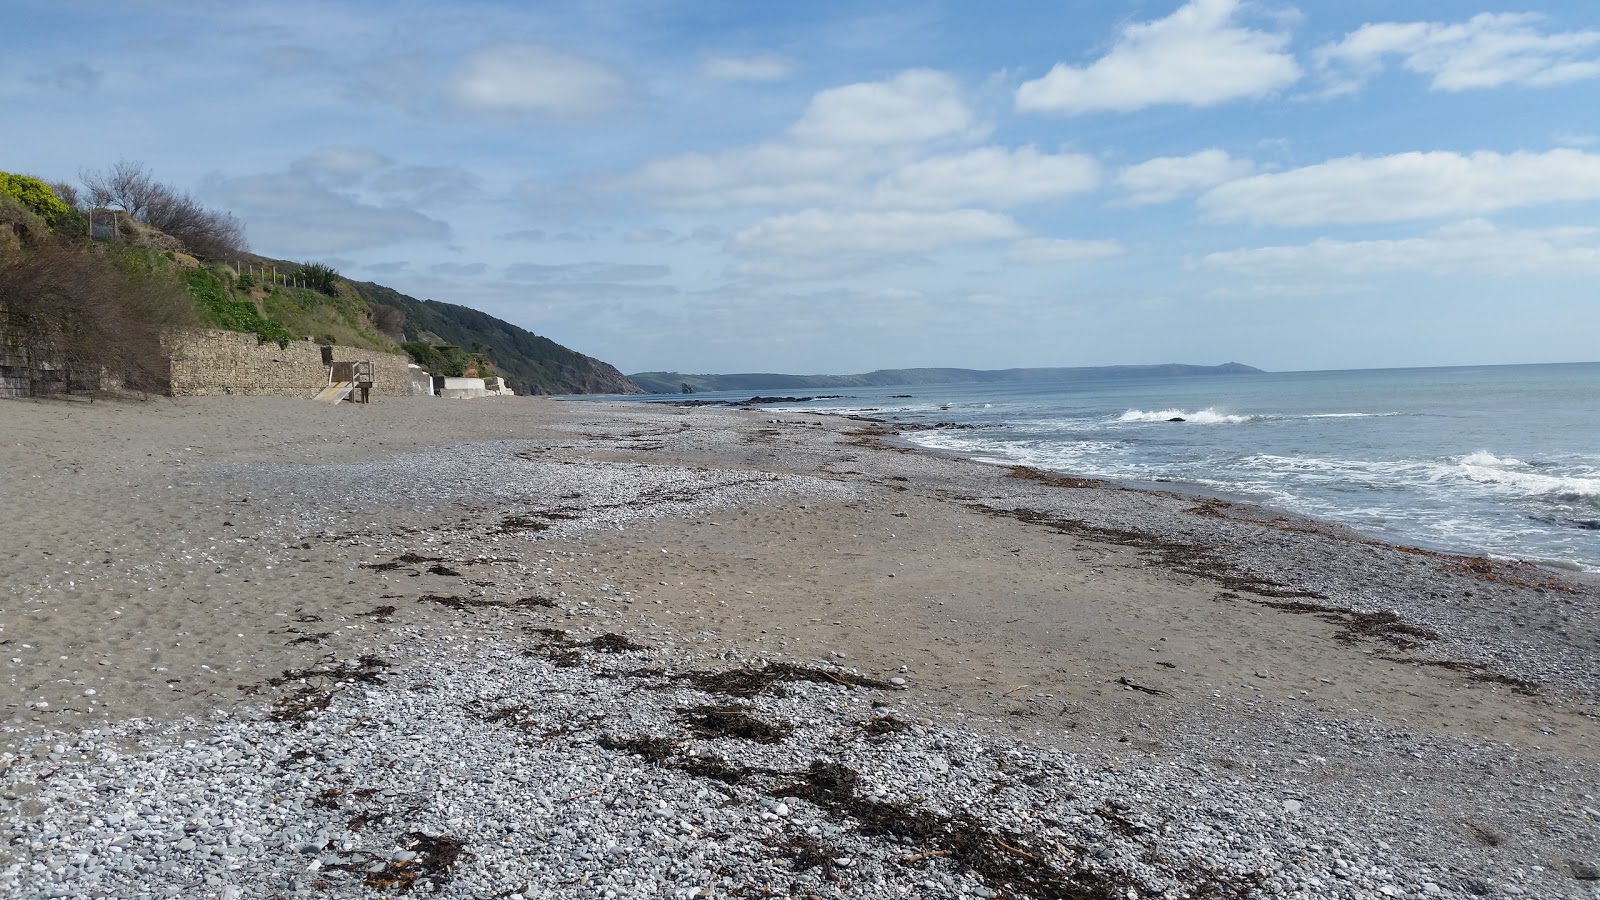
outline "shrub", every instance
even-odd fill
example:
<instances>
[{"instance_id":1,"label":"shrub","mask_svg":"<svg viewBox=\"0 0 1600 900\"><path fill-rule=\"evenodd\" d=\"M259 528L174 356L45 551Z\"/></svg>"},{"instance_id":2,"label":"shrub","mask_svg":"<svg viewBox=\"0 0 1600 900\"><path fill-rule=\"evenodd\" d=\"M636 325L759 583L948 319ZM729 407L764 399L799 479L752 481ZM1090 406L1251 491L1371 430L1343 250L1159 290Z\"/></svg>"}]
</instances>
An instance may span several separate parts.
<instances>
[{"instance_id":1,"label":"shrub","mask_svg":"<svg viewBox=\"0 0 1600 900\"><path fill-rule=\"evenodd\" d=\"M107 375L133 390L167 392L171 364L161 339L168 330L194 324L194 307L170 271L136 256L87 245L49 245L0 267L0 329L14 353L36 373L55 371L64 375L66 385L98 386Z\"/></svg>"},{"instance_id":2,"label":"shrub","mask_svg":"<svg viewBox=\"0 0 1600 900\"><path fill-rule=\"evenodd\" d=\"M302 264L298 274L304 286L330 296L335 295L339 276L337 271L328 265L313 262Z\"/></svg>"},{"instance_id":3,"label":"shrub","mask_svg":"<svg viewBox=\"0 0 1600 900\"><path fill-rule=\"evenodd\" d=\"M50 228L59 230L64 229L80 234L83 229L83 219L76 209L62 200L48 184L37 178L0 171L0 196L7 196L15 200L39 217Z\"/></svg>"},{"instance_id":4,"label":"shrub","mask_svg":"<svg viewBox=\"0 0 1600 900\"><path fill-rule=\"evenodd\" d=\"M405 311L397 307L385 304L372 304L370 308L374 325L379 332L394 339L397 343L403 341L404 326L407 320L407 316Z\"/></svg>"}]
</instances>

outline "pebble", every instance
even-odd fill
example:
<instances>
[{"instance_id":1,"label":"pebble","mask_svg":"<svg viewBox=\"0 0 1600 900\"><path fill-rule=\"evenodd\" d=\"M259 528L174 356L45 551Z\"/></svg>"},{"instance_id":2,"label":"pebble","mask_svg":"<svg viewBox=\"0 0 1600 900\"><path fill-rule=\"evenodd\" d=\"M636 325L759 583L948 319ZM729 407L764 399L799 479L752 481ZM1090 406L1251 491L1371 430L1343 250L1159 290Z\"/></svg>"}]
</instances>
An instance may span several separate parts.
<instances>
[{"instance_id":1,"label":"pebble","mask_svg":"<svg viewBox=\"0 0 1600 900\"><path fill-rule=\"evenodd\" d=\"M1099 749L1075 752L1022 742L977 719L955 728L919 716L917 728L869 741L860 724L872 691L802 681L750 701L752 715L793 723L794 732L774 745L689 734L679 714L686 705L727 701L639 671L688 671L704 661L667 649L609 656L585 653L582 665L562 669L483 626L427 631L400 624L390 636L398 668L377 685L339 686L329 707L303 723L276 723L256 711L177 723L134 722L97 726L0 761L1 896L171 895L373 897L360 873L403 863L419 876L418 896L724 896L777 872L797 894L840 895L819 867L792 871L773 842L802 833L824 842L836 868L852 870L849 897L993 895L1007 890L941 858L906 866L907 844L868 834L840 811L786 794L822 761L860 771L867 796L1032 840L1031 850L1053 860L1051 846L1094 847L1091 870L1111 873L1139 897L1192 894L1200 872L1253 885L1267 871L1279 895L1307 897L1460 896L1469 878L1501 895L1574 896L1589 888L1566 867L1533 868L1507 850L1462 849L1452 803L1430 806L1428 787L1454 772L1496 770L1476 808L1515 807L1522 822L1548 807L1550 827L1528 828L1526 859L1588 857L1574 829L1575 786L1594 784L1594 771L1368 721L1285 711L1253 729L1186 711L1182 746L1132 759ZM554 520L539 540L573 537L586 529L785 498L850 499L852 488L828 480L567 459L521 462L507 477L482 478L484 444L346 466L216 468L244 479L281 479L276 489L251 492L295 512L282 537L336 532L314 513L335 482L348 504L426 504L454 494L521 510L536 498L579 494L598 511L581 521ZM1391 582L1383 560L1307 585L1307 555L1275 544L1307 537L1208 521L1240 569L1320 591L1350 609L1389 608L1441 631L1441 647L1470 650L1471 617L1419 616L1415 597L1370 589ZM1018 495L1093 526L1117 526L1117 491ZM783 772L730 784L675 768L691 750L760 771ZM447 880L429 880L419 835L461 840L463 852ZM1583 661L1515 649L1510 665L1572 680L1583 676ZM1314 747L1344 774L1315 784L1315 803L1283 797L1306 792L1305 747ZM606 735L663 738L669 764L601 744ZM1137 513L1180 535L1195 517L1141 496ZM375 559L414 549L416 539L374 529L360 538ZM493 547L477 526L427 535L441 546ZM487 713L519 703L526 712L515 726L490 721ZM957 464L907 455L906 471ZM1132 825L1130 837L1100 814L1109 809ZM650 493L686 498L652 505L632 502ZM986 485L1001 503L1010 487L998 476ZM696 414L659 414L672 430ZM85 847L107 851L83 863L71 862ZM605 623L593 610L579 620L585 630Z\"/></svg>"}]
</instances>

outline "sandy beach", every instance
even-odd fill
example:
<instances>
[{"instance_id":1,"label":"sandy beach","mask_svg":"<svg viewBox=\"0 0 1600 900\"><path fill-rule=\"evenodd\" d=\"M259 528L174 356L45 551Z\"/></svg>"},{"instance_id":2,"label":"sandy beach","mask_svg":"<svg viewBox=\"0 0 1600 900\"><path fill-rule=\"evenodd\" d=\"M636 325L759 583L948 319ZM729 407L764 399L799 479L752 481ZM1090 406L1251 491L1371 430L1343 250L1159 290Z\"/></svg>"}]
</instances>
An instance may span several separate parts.
<instances>
[{"instance_id":1,"label":"sandy beach","mask_svg":"<svg viewBox=\"0 0 1600 900\"><path fill-rule=\"evenodd\" d=\"M514 398L456 402L391 398L360 408L264 397L0 404L0 507L8 511L1 576L0 887L24 896L124 896L141 884L154 896L369 896L418 884L452 896L1516 896L1600 897L1600 582L1566 572L1399 547L1264 508L910 452L880 423L791 413ZM694 693L690 672L835 673L729 698ZM405 793L377 782L429 760L430 792L383 816L352 812L353 795ZM181 811L241 774L272 815ZM722 728L735 705L741 724L778 718L795 731L776 741ZM546 794L601 804L576 828ZM688 764L714 758L748 767L737 779ZM518 744L469 736L512 720ZM548 699L510 709L511 684ZM545 773L492 774L525 762Z\"/></svg>"}]
</instances>

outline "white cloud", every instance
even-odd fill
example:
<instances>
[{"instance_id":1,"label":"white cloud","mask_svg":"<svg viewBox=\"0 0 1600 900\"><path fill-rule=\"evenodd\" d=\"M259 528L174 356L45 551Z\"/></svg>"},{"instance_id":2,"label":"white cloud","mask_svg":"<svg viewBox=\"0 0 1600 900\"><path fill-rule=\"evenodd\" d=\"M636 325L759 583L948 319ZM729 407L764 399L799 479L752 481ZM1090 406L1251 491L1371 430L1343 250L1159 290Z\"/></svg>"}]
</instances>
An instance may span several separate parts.
<instances>
[{"instance_id":1,"label":"white cloud","mask_svg":"<svg viewBox=\"0 0 1600 900\"><path fill-rule=\"evenodd\" d=\"M804 146L782 141L769 141L753 147L738 148L715 154L693 153L652 161L626 180L623 184L666 196L668 205L696 208L718 208L748 206L832 204L846 202L872 168L872 157L853 151L830 147Z\"/></svg>"},{"instance_id":2,"label":"white cloud","mask_svg":"<svg viewBox=\"0 0 1600 900\"><path fill-rule=\"evenodd\" d=\"M1334 94L1352 91L1381 70L1389 59L1398 58L1407 70L1430 77L1433 90L1456 91L1497 87L1505 85L1548 86L1600 76L1600 29L1543 34L1534 27L1542 16L1522 13L1482 13L1461 24L1427 22L1366 24L1338 42L1318 48L1316 59Z\"/></svg>"},{"instance_id":3,"label":"white cloud","mask_svg":"<svg viewBox=\"0 0 1600 900\"><path fill-rule=\"evenodd\" d=\"M584 119L607 111L626 99L627 85L622 76L598 61L575 56L543 45L527 43L506 43L483 48L469 55L451 75L444 85L443 96L449 105L469 113L542 115L560 119Z\"/></svg>"},{"instance_id":4,"label":"white cloud","mask_svg":"<svg viewBox=\"0 0 1600 900\"><path fill-rule=\"evenodd\" d=\"M415 240L442 242L450 237L450 226L413 209L372 205L351 194L333 191L303 173L284 173L240 177L210 182L206 187L205 198L233 211L246 225L254 247L269 255L312 257Z\"/></svg>"},{"instance_id":5,"label":"white cloud","mask_svg":"<svg viewBox=\"0 0 1600 900\"><path fill-rule=\"evenodd\" d=\"M1015 243L1007 256L1012 262L1042 264L1099 259L1122 255L1127 249L1121 242L1114 240L1085 240L1042 238L1028 238Z\"/></svg>"},{"instance_id":6,"label":"white cloud","mask_svg":"<svg viewBox=\"0 0 1600 900\"><path fill-rule=\"evenodd\" d=\"M793 61L778 55L767 54L744 57L714 56L705 60L700 69L701 76L712 80L730 82L766 82L784 80L792 75L795 67Z\"/></svg>"},{"instance_id":7,"label":"white cloud","mask_svg":"<svg viewBox=\"0 0 1600 900\"><path fill-rule=\"evenodd\" d=\"M1045 154L1030 146L1014 150L990 145L963 154L934 157L910 163L891 172L878 183L870 201L876 205L910 208L955 208L974 204L992 207L1007 208L1093 190L1100 183L1100 167L1093 157L1081 154Z\"/></svg>"},{"instance_id":8,"label":"white cloud","mask_svg":"<svg viewBox=\"0 0 1600 900\"><path fill-rule=\"evenodd\" d=\"M809 144L833 146L887 146L916 144L939 138L970 132L976 129L974 114L963 98L958 83L948 74L928 69L905 70L887 81L857 83L823 91L814 96L802 118L788 132L794 140Z\"/></svg>"},{"instance_id":9,"label":"white cloud","mask_svg":"<svg viewBox=\"0 0 1600 900\"><path fill-rule=\"evenodd\" d=\"M1263 97L1298 80L1302 72L1292 56L1284 51L1289 34L1245 28L1234 21L1240 6L1239 0L1191 0L1167 18L1125 26L1110 53L1081 69L1058 62L1045 77L1021 84L1014 95L1018 111L1071 114L1108 110L1125 112L1160 104L1177 104L1206 107L1237 99Z\"/></svg>"},{"instance_id":10,"label":"white cloud","mask_svg":"<svg viewBox=\"0 0 1600 900\"><path fill-rule=\"evenodd\" d=\"M1493 153L1411 152L1381 157L1347 157L1281 173L1260 174L1224 183L1204 194L1198 202L1205 218L1216 221L1242 221L1256 224L1299 225L1384 222L1444 216L1474 216L1511 208L1560 202L1600 199L1600 155L1565 148L1539 153Z\"/></svg>"},{"instance_id":11,"label":"white cloud","mask_svg":"<svg viewBox=\"0 0 1600 900\"><path fill-rule=\"evenodd\" d=\"M810 210L770 217L735 234L731 244L737 252L799 257L833 254L887 255L923 253L962 244L1009 239L1021 236L1022 228L1008 216L984 210L970 209L936 212L888 211L884 212Z\"/></svg>"},{"instance_id":12,"label":"white cloud","mask_svg":"<svg viewBox=\"0 0 1600 900\"><path fill-rule=\"evenodd\" d=\"M622 185L662 195L668 205L695 208L720 208L746 206L821 206L863 203L871 178L920 157L924 143L946 139L970 138L982 133L956 82L950 76L929 70L909 70L884 81L851 84L816 93L802 116L780 136L758 144L715 153L689 153L650 162L622 181Z\"/></svg>"},{"instance_id":13,"label":"white cloud","mask_svg":"<svg viewBox=\"0 0 1600 900\"><path fill-rule=\"evenodd\" d=\"M1233 158L1223 150L1212 148L1181 157L1160 157L1125 168L1117 175L1117 184L1129 192L1122 205L1139 206L1166 202L1251 173L1254 168L1253 161Z\"/></svg>"},{"instance_id":14,"label":"white cloud","mask_svg":"<svg viewBox=\"0 0 1600 900\"><path fill-rule=\"evenodd\" d=\"M1514 275L1600 274L1600 228L1578 227L1535 229L1503 228L1482 220L1469 220L1422 237L1384 240L1350 241L1322 238L1305 245L1278 246L1213 253L1201 259L1201 266L1256 276L1333 273L1342 275L1394 272L1423 272L1442 275L1463 274Z\"/></svg>"}]
</instances>

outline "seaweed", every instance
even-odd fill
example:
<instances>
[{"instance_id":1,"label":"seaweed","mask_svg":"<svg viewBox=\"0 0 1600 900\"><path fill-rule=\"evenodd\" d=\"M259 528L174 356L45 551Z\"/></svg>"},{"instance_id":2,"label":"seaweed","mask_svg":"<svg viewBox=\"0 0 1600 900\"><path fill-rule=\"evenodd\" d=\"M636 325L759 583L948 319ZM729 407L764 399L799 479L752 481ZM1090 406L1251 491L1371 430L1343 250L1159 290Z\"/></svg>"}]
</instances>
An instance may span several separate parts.
<instances>
[{"instance_id":1,"label":"seaweed","mask_svg":"<svg viewBox=\"0 0 1600 900\"><path fill-rule=\"evenodd\" d=\"M859 724L871 739L882 740L891 735L908 731L912 725L891 715L883 715Z\"/></svg>"},{"instance_id":2,"label":"seaweed","mask_svg":"<svg viewBox=\"0 0 1600 900\"><path fill-rule=\"evenodd\" d=\"M600 652L616 654L643 650L649 649L622 635L611 633L607 633L588 642L586 646Z\"/></svg>"},{"instance_id":3,"label":"seaweed","mask_svg":"<svg viewBox=\"0 0 1600 900\"><path fill-rule=\"evenodd\" d=\"M347 682L382 684L382 676L388 664L377 656L365 655L354 661L339 662L335 665L296 670L284 670L281 676L269 679L264 683L273 687L282 687L293 682L307 682L274 702L268 718L273 721L301 724L310 719L313 714L327 708L332 700L333 688L318 684L331 681L335 685ZM240 689L248 694L258 693L261 687L241 685Z\"/></svg>"},{"instance_id":4,"label":"seaweed","mask_svg":"<svg viewBox=\"0 0 1600 900\"><path fill-rule=\"evenodd\" d=\"M680 717L696 736L704 738L730 737L754 742L771 744L780 742L793 731L793 726L785 721L767 722L753 715L749 707L702 705L680 711Z\"/></svg>"},{"instance_id":5,"label":"seaweed","mask_svg":"<svg viewBox=\"0 0 1600 900\"><path fill-rule=\"evenodd\" d=\"M674 681L687 681L694 687L705 692L733 697L748 698L765 693L774 696L784 696L780 683L790 681L803 681L890 690L897 689L892 683L852 673L800 666L788 663L772 662L759 669L744 668L720 671L697 670L671 676Z\"/></svg>"},{"instance_id":6,"label":"seaweed","mask_svg":"<svg viewBox=\"0 0 1600 900\"><path fill-rule=\"evenodd\" d=\"M1006 473L1008 477L1030 480L1056 487L1075 489L1099 489L1112 487L1107 482L1083 478L1063 476L1026 466L1010 466Z\"/></svg>"},{"instance_id":7,"label":"seaweed","mask_svg":"<svg viewBox=\"0 0 1600 900\"><path fill-rule=\"evenodd\" d=\"M996 517L1013 518L1026 523L1041 525L1060 533L1158 554L1162 565L1176 572L1213 581L1228 589L1248 592L1264 597L1326 599L1325 595L1314 591L1290 587L1262 576L1243 572L1205 546L1174 541L1141 531L1092 525L1081 521L1056 518L1028 508L1005 509L974 502L969 508Z\"/></svg>"},{"instance_id":8,"label":"seaweed","mask_svg":"<svg viewBox=\"0 0 1600 900\"><path fill-rule=\"evenodd\" d=\"M771 838L766 843L790 861L795 872L803 872L815 868L820 868L822 877L828 880L836 880L834 860L840 854L827 845L805 834L795 834L783 839Z\"/></svg>"},{"instance_id":9,"label":"seaweed","mask_svg":"<svg viewBox=\"0 0 1600 900\"><path fill-rule=\"evenodd\" d=\"M638 736L630 738L621 738L611 735L602 735L598 741L599 745L605 749L616 750L639 756L650 762L659 764L665 762L676 754L679 743L667 738L655 736Z\"/></svg>"},{"instance_id":10,"label":"seaweed","mask_svg":"<svg viewBox=\"0 0 1600 900\"><path fill-rule=\"evenodd\" d=\"M365 878L367 886L378 889L391 889L402 893L411 891L420 881L435 890L449 881L453 867L464 857L472 858L462 841L446 835L431 835L421 832L407 832L400 838L403 849L416 855L404 861L389 860L379 870L367 872Z\"/></svg>"}]
</instances>

